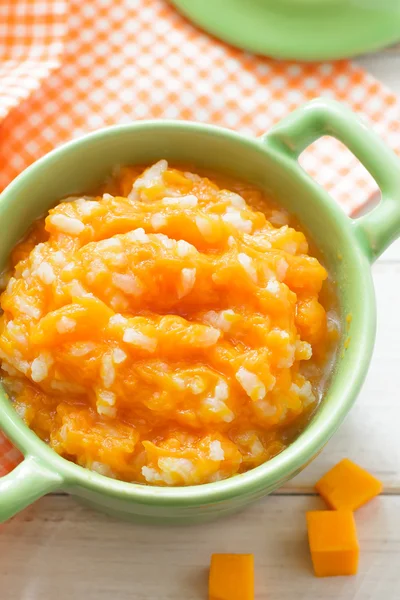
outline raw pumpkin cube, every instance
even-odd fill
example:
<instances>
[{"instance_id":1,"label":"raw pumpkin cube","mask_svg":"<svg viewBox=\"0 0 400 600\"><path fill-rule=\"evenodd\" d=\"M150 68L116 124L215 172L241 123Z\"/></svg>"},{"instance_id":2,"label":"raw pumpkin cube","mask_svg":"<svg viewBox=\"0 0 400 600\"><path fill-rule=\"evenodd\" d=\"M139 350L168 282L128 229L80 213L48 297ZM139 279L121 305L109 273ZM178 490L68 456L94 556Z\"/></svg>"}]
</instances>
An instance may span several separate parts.
<instances>
[{"instance_id":1,"label":"raw pumpkin cube","mask_svg":"<svg viewBox=\"0 0 400 600\"><path fill-rule=\"evenodd\" d=\"M254 559L252 554L213 554L211 558L209 581L209 600L254 600Z\"/></svg>"},{"instance_id":2,"label":"raw pumpkin cube","mask_svg":"<svg viewBox=\"0 0 400 600\"><path fill-rule=\"evenodd\" d=\"M316 483L315 488L331 508L336 510L343 509L354 511L377 495L382 491L382 483L365 470L348 459L343 459L329 471Z\"/></svg>"},{"instance_id":3,"label":"raw pumpkin cube","mask_svg":"<svg viewBox=\"0 0 400 600\"><path fill-rule=\"evenodd\" d=\"M357 572L359 553L359 547L354 517L352 511L343 510L339 511L310 511L306 513L309 543L315 575L319 577L347 575L353 575Z\"/></svg>"}]
</instances>

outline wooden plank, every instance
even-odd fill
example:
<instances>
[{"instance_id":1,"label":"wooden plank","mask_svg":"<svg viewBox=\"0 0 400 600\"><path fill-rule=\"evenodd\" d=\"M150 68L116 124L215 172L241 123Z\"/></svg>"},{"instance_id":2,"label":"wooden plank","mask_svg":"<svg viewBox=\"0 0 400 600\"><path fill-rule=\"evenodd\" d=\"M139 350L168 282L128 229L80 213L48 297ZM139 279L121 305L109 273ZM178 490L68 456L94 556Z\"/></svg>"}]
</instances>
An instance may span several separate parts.
<instances>
[{"instance_id":1,"label":"wooden plank","mask_svg":"<svg viewBox=\"0 0 400 600\"><path fill-rule=\"evenodd\" d=\"M397 94L400 94L400 79L398 75L400 71L400 44L395 47L389 48L384 52L377 54L362 56L353 62L367 71Z\"/></svg>"},{"instance_id":2,"label":"wooden plank","mask_svg":"<svg viewBox=\"0 0 400 600\"><path fill-rule=\"evenodd\" d=\"M210 556L213 552L254 553L256 568L256 600L375 600L397 600L400 596L400 497L379 497L356 513L356 517L361 548L360 571L356 577L321 579L313 577L306 538L305 511L322 508L321 499L313 497L270 497L235 516L204 526L168 528L132 525L110 519L81 507L72 498L52 496L44 499L2 527L0 538L0 574L2 598L6 600L69 600L73 598L89 600L205 600L207 596L207 573Z\"/></svg>"},{"instance_id":3,"label":"wooden plank","mask_svg":"<svg viewBox=\"0 0 400 600\"><path fill-rule=\"evenodd\" d=\"M283 489L292 492L309 492L320 476L334 464L346 456L361 464L382 480L388 493L400 492L400 448L399 437L400 405L398 394L397 372L400 362L400 312L398 308L400 291L400 263L378 262L374 268L374 279L376 291L378 312L378 325L376 345L370 369L362 391L357 402L341 427L317 459L306 468L299 476L287 483Z\"/></svg>"}]
</instances>

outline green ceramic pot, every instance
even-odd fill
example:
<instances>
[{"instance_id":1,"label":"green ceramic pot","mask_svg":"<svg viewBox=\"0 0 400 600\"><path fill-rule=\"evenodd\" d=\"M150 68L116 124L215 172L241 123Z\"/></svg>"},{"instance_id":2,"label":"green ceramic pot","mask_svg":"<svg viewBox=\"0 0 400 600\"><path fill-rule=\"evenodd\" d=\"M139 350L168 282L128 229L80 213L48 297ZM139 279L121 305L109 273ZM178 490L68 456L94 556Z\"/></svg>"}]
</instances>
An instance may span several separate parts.
<instances>
[{"instance_id":1,"label":"green ceramic pot","mask_svg":"<svg viewBox=\"0 0 400 600\"><path fill-rule=\"evenodd\" d=\"M400 0L171 0L172 4L186 17L210 34L232 45L254 53L287 60L315 61L343 59L358 55L362 53L375 51L400 39Z\"/></svg>"},{"instance_id":2,"label":"green ceramic pot","mask_svg":"<svg viewBox=\"0 0 400 600\"><path fill-rule=\"evenodd\" d=\"M56 149L22 173L2 194L0 200L0 221L2 225L0 244L0 262L4 265L12 248L32 221L47 210L56 199L90 189L100 183L116 164L150 163L164 157L171 161L184 161L237 176L263 188L298 218L318 246L332 277L336 280L342 318L351 312L350 344L341 348L330 386L313 419L294 443L272 460L246 473L221 482L182 488L159 488L115 481L84 469L60 457L36 436L18 417L5 393L0 393L0 426L26 457L11 474L0 479L0 521L4 521L51 490L63 489L99 510L124 518L150 522L180 523L199 522L233 512L269 493L295 475L313 459L336 430L352 406L367 372L375 337L375 301L370 269L371 262L400 234L400 163L394 155L377 136L343 106L323 100L316 100L293 113L265 135L257 139L248 138L228 130L196 123L155 121L134 123L101 130ZM382 201L372 212L356 220L348 218L326 192L305 173L297 162L298 155L313 141L326 134L339 138L358 157L378 183L382 192Z\"/></svg>"}]
</instances>

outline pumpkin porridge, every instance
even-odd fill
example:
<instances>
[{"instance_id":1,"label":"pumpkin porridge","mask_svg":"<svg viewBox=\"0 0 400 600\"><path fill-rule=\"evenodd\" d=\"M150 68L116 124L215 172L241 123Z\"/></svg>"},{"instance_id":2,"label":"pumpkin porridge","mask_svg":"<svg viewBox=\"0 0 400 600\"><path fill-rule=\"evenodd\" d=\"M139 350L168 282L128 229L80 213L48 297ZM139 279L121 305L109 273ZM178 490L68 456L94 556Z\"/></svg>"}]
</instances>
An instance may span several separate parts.
<instances>
[{"instance_id":1,"label":"pumpkin porridge","mask_svg":"<svg viewBox=\"0 0 400 600\"><path fill-rule=\"evenodd\" d=\"M126 481L168 486L200 484L220 480L255 467L282 451L290 441L290 434L315 408L333 339L327 315L329 308L320 293L328 272L310 253L305 234L288 225L287 213L272 206L255 187L233 182L228 189L206 177L169 167L164 159L149 168L122 168L100 195L66 198L37 223L11 255L11 268L4 276L5 289L1 297L0 344L2 379L18 413L32 430L62 456L98 473Z\"/></svg>"}]
</instances>

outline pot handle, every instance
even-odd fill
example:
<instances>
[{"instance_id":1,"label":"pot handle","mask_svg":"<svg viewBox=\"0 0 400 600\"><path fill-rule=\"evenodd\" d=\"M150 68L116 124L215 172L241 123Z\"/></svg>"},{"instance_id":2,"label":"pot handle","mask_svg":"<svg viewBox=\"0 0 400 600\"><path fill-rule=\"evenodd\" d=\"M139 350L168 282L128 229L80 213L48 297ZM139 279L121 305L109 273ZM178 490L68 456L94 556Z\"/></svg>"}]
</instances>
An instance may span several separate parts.
<instances>
[{"instance_id":1,"label":"pot handle","mask_svg":"<svg viewBox=\"0 0 400 600\"><path fill-rule=\"evenodd\" d=\"M55 474L42 465L34 457L30 456L24 459L12 472L0 478L0 524L13 516L18 512L49 492L60 487L62 483L61 477Z\"/></svg>"},{"instance_id":2,"label":"pot handle","mask_svg":"<svg viewBox=\"0 0 400 600\"><path fill-rule=\"evenodd\" d=\"M275 149L296 159L306 147L324 135L328 135L342 141L360 161L376 181L381 191L382 201L369 213L351 222L356 235L372 262L400 235L400 161L384 142L358 117L343 105L331 100L317 99L294 111L272 128L262 139Z\"/></svg>"}]
</instances>

